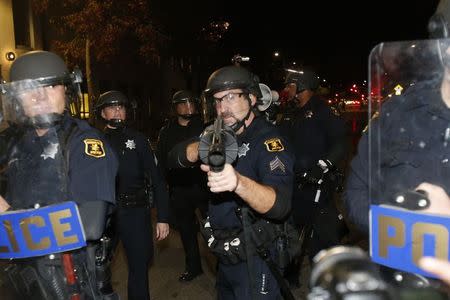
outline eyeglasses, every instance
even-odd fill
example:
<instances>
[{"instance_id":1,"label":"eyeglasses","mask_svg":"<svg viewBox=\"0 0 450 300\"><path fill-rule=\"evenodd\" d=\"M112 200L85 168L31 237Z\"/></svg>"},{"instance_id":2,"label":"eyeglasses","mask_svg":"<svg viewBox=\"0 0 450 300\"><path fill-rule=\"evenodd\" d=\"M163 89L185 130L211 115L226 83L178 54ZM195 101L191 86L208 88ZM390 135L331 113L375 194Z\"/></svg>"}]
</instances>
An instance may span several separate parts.
<instances>
[{"instance_id":1,"label":"eyeglasses","mask_svg":"<svg viewBox=\"0 0 450 300\"><path fill-rule=\"evenodd\" d=\"M223 102L223 101L228 104L231 104L235 102L236 100L237 99L243 95L245 93L235 93L231 92L220 98L218 98L214 97L215 102L218 104Z\"/></svg>"}]
</instances>

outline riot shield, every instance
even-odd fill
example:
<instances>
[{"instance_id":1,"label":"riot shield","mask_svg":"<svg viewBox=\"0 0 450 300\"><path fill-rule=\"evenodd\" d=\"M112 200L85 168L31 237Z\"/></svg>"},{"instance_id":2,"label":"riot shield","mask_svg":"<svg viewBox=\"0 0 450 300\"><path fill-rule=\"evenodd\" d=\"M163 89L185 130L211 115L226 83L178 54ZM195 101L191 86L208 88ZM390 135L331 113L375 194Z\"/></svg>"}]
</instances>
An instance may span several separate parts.
<instances>
[{"instance_id":1,"label":"riot shield","mask_svg":"<svg viewBox=\"0 0 450 300\"><path fill-rule=\"evenodd\" d=\"M418 266L418 260L424 256L433 256L449 260L450 209L434 209L438 203L447 201L450 194L450 67L449 59L450 48L450 40L418 40L414 41L384 43L377 45L371 52L369 59L369 119L368 132L360 151L366 147L368 151L368 194L371 206L370 218L371 256L375 262L397 269L427 275Z\"/></svg>"}]
</instances>

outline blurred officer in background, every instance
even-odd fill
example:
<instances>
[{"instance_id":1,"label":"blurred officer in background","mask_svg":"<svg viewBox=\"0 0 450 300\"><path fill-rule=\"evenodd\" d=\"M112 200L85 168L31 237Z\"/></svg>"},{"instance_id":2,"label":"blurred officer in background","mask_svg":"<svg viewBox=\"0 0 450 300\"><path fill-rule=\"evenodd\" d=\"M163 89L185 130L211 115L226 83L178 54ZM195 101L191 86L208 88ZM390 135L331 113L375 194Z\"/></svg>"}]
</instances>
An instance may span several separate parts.
<instances>
[{"instance_id":1,"label":"blurred officer in background","mask_svg":"<svg viewBox=\"0 0 450 300\"><path fill-rule=\"evenodd\" d=\"M329 107L315 92L319 87L319 80L316 74L310 71L289 72L285 82L289 97L296 106L293 116L289 116L289 120L285 120L280 124L282 132L288 139L292 145L295 158L294 170L296 175L296 183L294 187L292 206L294 219L297 225L304 230L309 248L310 259L321 250L338 244L342 235L338 228L339 220L333 197L339 180L336 170L347 152L347 140L345 123L336 112ZM291 284L298 286L299 265L293 264L287 274ZM312 233L312 238L309 244L309 238Z\"/></svg>"},{"instance_id":2,"label":"blurred officer in background","mask_svg":"<svg viewBox=\"0 0 450 300\"><path fill-rule=\"evenodd\" d=\"M0 114L0 120L4 119L10 127L7 141L3 145L5 146L0 170L6 178L6 192L1 199L0 212L8 210L36 209L36 219L41 220L38 212L40 207L67 201L75 201L78 206L88 244L86 249L40 256L35 258L11 260L9 266L4 271L12 282L10 287L17 289L17 299L68 299L72 297L111 299L118 297L110 291L97 289L95 252L98 244L92 241L99 240L103 232L108 212L115 201L115 178L118 165L117 158L101 132L89 126L87 122L74 118L70 115L69 106L79 104L75 101L77 88L75 84L76 79L73 73L69 73L65 63L58 55L45 51L31 51L19 57L12 65L10 71L10 82L1 84L3 110ZM46 227L38 221L39 227ZM46 248L39 243L40 249Z\"/></svg>"},{"instance_id":3,"label":"blurred officer in background","mask_svg":"<svg viewBox=\"0 0 450 300\"><path fill-rule=\"evenodd\" d=\"M186 90L180 90L173 95L172 100L173 109L176 115L160 130L157 148L157 155L169 187L171 209L177 231L179 231L185 254L185 271L180 275L179 280L185 282L190 281L199 275L203 273L201 263L197 238L199 227L195 212L198 207L203 218L206 216L207 202L208 193L206 189L206 177L198 167L184 168L168 168L167 161L167 156L170 150L177 144L188 139L199 137L204 127L203 123L198 112L199 99L190 91Z\"/></svg>"},{"instance_id":4,"label":"blurred officer in background","mask_svg":"<svg viewBox=\"0 0 450 300\"><path fill-rule=\"evenodd\" d=\"M126 126L126 108L129 100L124 94L118 91L109 91L100 95L97 106L97 110L106 123L105 133L119 159L119 167L116 190L117 194L117 209L115 219L118 236L122 242L125 250L128 263L128 299L149 299L148 272L149 263L153 256L153 233L151 219L151 197L154 198L157 211L156 240L162 240L166 238L169 232L168 217L168 196L164 179L157 165L156 160L148 140L144 135Z\"/></svg>"}]
</instances>

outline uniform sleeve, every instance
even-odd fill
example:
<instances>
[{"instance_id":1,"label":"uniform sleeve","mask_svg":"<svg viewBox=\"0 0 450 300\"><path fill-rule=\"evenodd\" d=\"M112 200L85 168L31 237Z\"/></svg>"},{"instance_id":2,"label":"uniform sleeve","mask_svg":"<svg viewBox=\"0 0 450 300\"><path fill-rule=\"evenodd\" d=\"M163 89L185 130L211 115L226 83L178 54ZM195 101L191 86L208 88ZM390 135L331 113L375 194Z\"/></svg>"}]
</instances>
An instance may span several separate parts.
<instances>
[{"instance_id":1,"label":"uniform sleeve","mask_svg":"<svg viewBox=\"0 0 450 300\"><path fill-rule=\"evenodd\" d=\"M142 136L139 139L139 143L142 145L139 145L138 149L142 149L140 154L141 154L143 162L145 172L148 172L151 178L153 186L155 203L157 211L157 221L163 223L167 223L169 218L169 198L167 190L167 186L162 173L158 164L155 156L146 138Z\"/></svg>"},{"instance_id":2,"label":"uniform sleeve","mask_svg":"<svg viewBox=\"0 0 450 300\"><path fill-rule=\"evenodd\" d=\"M334 164L336 164L342 160L345 156L349 149L349 145L347 137L347 129L346 125L344 121L341 117L337 115L327 106L322 112L323 116L325 120L321 121L322 126L326 126L323 131L327 136L327 140L329 143L329 150L325 158L329 160Z\"/></svg>"},{"instance_id":3,"label":"uniform sleeve","mask_svg":"<svg viewBox=\"0 0 450 300\"><path fill-rule=\"evenodd\" d=\"M349 220L361 231L368 234L369 194L368 177L369 173L368 166L368 135L364 134L360 140L357 154L353 159L351 163L349 175L347 179L346 187L343 196L344 204Z\"/></svg>"},{"instance_id":4,"label":"uniform sleeve","mask_svg":"<svg viewBox=\"0 0 450 300\"><path fill-rule=\"evenodd\" d=\"M156 150L156 154L160 168L166 178L167 168L167 157L168 151L166 143L167 143L167 127L163 127L160 131L158 137L157 145Z\"/></svg>"},{"instance_id":5,"label":"uniform sleeve","mask_svg":"<svg viewBox=\"0 0 450 300\"><path fill-rule=\"evenodd\" d=\"M110 203L115 204L115 180L118 169L118 161L116 156L112 149L103 137L98 135L90 136L87 135L74 137L71 142L71 146L69 152L69 167L70 189L73 200L79 203L90 201L104 201Z\"/></svg>"},{"instance_id":6,"label":"uniform sleeve","mask_svg":"<svg viewBox=\"0 0 450 300\"><path fill-rule=\"evenodd\" d=\"M276 193L276 197L274 205L265 215L267 218L281 220L285 218L289 213L291 209L291 202L294 176L293 169L294 162L293 155L289 150L285 140L284 140L278 136L274 136L262 141L258 146L260 149L256 165L258 176L262 180L259 183L272 187Z\"/></svg>"}]
</instances>

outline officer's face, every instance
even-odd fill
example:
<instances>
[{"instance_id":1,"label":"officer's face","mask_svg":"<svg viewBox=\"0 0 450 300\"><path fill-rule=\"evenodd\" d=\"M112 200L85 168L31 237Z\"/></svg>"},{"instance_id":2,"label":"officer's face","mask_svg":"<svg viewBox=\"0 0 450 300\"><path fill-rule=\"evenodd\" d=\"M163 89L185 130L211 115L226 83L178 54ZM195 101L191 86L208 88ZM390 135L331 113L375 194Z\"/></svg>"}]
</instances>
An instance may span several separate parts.
<instances>
[{"instance_id":1,"label":"officer's face","mask_svg":"<svg viewBox=\"0 0 450 300\"><path fill-rule=\"evenodd\" d=\"M102 117L107 120L116 119L125 120L126 118L126 111L125 106L121 105L112 105L114 106L109 106L105 107L102 111Z\"/></svg>"},{"instance_id":2,"label":"officer's face","mask_svg":"<svg viewBox=\"0 0 450 300\"><path fill-rule=\"evenodd\" d=\"M244 119L250 109L248 101L245 96L241 89L235 89L219 92L213 95L214 99L215 99L217 115L222 117L223 121L225 125L230 126L234 124L240 120ZM253 105L255 100L252 96L252 103Z\"/></svg>"},{"instance_id":3,"label":"officer's face","mask_svg":"<svg viewBox=\"0 0 450 300\"><path fill-rule=\"evenodd\" d=\"M39 87L22 93L17 97L19 101L22 105L25 115L29 117L33 117L46 114L52 113L63 114L65 107L65 87L62 85L53 86Z\"/></svg>"},{"instance_id":4,"label":"officer's face","mask_svg":"<svg viewBox=\"0 0 450 300\"><path fill-rule=\"evenodd\" d=\"M194 103L190 101L185 102L179 103L176 106L176 113L179 115L189 115L196 114L196 108Z\"/></svg>"},{"instance_id":5,"label":"officer's face","mask_svg":"<svg viewBox=\"0 0 450 300\"><path fill-rule=\"evenodd\" d=\"M294 98L296 95L296 85L295 83L291 83L286 85L285 90L286 90L288 94L288 98L289 100Z\"/></svg>"}]
</instances>

